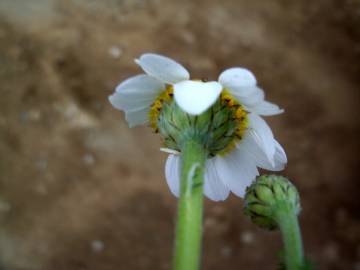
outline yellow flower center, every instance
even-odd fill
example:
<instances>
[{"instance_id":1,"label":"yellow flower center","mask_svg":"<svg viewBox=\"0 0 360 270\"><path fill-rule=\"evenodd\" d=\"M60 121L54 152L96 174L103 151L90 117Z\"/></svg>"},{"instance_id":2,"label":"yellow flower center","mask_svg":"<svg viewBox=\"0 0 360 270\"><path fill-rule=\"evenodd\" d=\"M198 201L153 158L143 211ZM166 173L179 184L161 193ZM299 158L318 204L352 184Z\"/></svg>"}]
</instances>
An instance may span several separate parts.
<instances>
[{"instance_id":1,"label":"yellow flower center","mask_svg":"<svg viewBox=\"0 0 360 270\"><path fill-rule=\"evenodd\" d=\"M157 124L160 113L164 102L170 102L173 98L173 87L170 85L166 87L165 91L164 91L156 98L154 102L151 106L149 113L149 118L150 126L154 129L156 133L158 132L158 128Z\"/></svg>"},{"instance_id":2,"label":"yellow flower center","mask_svg":"<svg viewBox=\"0 0 360 270\"><path fill-rule=\"evenodd\" d=\"M220 101L222 105L232 109L234 109L232 122L233 121L237 122L237 127L234 134L233 135L233 139L224 149L217 153L219 155L226 155L226 154L231 152L242 139L246 130L248 127L249 121L248 123L247 113L244 109L230 93L227 89L223 89L223 90L220 96Z\"/></svg>"}]
</instances>

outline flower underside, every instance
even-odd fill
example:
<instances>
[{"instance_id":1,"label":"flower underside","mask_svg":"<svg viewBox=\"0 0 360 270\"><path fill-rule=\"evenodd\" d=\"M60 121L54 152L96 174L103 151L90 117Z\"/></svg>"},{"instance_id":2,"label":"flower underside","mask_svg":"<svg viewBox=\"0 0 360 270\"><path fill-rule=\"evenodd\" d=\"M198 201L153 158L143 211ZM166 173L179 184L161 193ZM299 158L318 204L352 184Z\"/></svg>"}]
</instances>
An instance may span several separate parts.
<instances>
[{"instance_id":1,"label":"flower underside","mask_svg":"<svg viewBox=\"0 0 360 270\"><path fill-rule=\"evenodd\" d=\"M150 125L154 130L162 135L165 147L181 152L181 144L186 140L196 138L203 144L210 158L216 155L224 155L232 151L242 139L245 131L248 126L248 120L247 113L244 109L230 94L225 88L219 98L212 107L202 114L194 116L186 113L179 108L173 98L173 86L168 86L165 91L161 93L152 105L149 112Z\"/></svg>"}]
</instances>

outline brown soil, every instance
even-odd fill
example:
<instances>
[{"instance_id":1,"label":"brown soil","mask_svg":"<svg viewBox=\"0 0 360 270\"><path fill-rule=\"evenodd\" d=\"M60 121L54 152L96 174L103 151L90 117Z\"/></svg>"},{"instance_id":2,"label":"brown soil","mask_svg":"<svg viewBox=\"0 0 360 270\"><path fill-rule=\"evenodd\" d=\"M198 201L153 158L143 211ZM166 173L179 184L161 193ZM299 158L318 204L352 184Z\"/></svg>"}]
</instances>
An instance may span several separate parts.
<instances>
[{"instance_id":1,"label":"brown soil","mask_svg":"<svg viewBox=\"0 0 360 270\"><path fill-rule=\"evenodd\" d=\"M158 52L175 58L191 70L194 77L208 77L214 80L224 68L241 65L254 71L269 100L276 102L285 108L286 114L268 119L277 137L288 153L289 163L283 174L292 179L301 192L303 210L301 220L306 252L315 262L317 269L360 269L359 161L360 4L354 0L285 1L237 0L215 1L117 0L99 1L15 1L7 0L0 3L0 217L0 269L18 270L37 269L55 270L170 269L176 201L166 186L163 170L166 155L159 152L160 140L148 127L129 129L122 114L109 105L107 98L118 82L141 71L132 61L143 52ZM232 196L223 203L206 202L203 269L276 269L277 251L281 246L279 233L259 230L242 213L242 200Z\"/></svg>"}]
</instances>

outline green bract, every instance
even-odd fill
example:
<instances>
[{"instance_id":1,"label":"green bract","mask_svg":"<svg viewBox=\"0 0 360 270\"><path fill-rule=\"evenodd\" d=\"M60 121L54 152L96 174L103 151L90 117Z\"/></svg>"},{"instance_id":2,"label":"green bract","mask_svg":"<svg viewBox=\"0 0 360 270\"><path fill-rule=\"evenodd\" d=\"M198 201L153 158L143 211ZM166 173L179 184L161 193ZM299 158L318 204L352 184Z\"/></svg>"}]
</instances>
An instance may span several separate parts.
<instances>
[{"instance_id":1,"label":"green bract","mask_svg":"<svg viewBox=\"0 0 360 270\"><path fill-rule=\"evenodd\" d=\"M185 112L173 101L164 103L157 122L158 129L164 140L165 147L181 152L183 143L191 139L199 142L207 152L209 157L213 157L217 154L225 153L227 150L231 150L233 144L241 139L239 130L244 124L246 117L240 119L236 117L240 105L233 106L229 106L219 99L216 103L205 112L200 115L191 115Z\"/></svg>"}]
</instances>

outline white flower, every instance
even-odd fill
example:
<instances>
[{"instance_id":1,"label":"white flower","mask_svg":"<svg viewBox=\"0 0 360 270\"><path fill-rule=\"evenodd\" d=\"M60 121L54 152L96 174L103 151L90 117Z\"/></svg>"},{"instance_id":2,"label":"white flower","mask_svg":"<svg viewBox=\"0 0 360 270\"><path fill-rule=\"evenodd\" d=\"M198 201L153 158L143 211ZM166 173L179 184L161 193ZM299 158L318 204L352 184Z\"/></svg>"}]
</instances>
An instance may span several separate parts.
<instances>
[{"instance_id":1,"label":"white flower","mask_svg":"<svg viewBox=\"0 0 360 270\"><path fill-rule=\"evenodd\" d=\"M230 147L228 151L210 158L206 161L204 192L207 197L215 201L225 200L231 191L238 196L243 197L247 186L259 175L258 167L274 171L282 170L287 162L286 154L280 144L275 140L271 130L261 116L277 115L283 112L278 106L264 100L264 91L257 87L256 77L248 70L243 68L230 68L220 74L218 81L206 82L191 80L188 72L183 66L171 59L160 55L152 54L145 54L135 61L147 73L129 78L117 86L115 93L108 98L115 108L125 111L126 119L131 127L149 122L155 129L157 118L161 109L163 100L168 100L174 97L176 102L182 110L192 115L201 114L214 104L219 97L225 98L221 95L226 95L226 101L230 104L238 104L246 118L246 125L242 125L240 140L234 141L234 147ZM173 149L169 149L171 153L166 161L165 170L166 179L172 193L179 196L180 167L180 156Z\"/></svg>"}]
</instances>

